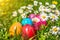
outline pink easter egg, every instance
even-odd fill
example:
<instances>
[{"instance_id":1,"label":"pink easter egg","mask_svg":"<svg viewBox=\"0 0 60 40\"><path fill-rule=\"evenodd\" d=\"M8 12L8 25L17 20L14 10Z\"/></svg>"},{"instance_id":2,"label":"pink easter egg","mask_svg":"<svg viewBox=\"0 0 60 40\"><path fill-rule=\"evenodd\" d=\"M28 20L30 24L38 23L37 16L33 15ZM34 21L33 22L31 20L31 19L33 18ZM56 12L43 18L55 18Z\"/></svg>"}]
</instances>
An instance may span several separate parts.
<instances>
[{"instance_id":1,"label":"pink easter egg","mask_svg":"<svg viewBox=\"0 0 60 40\"><path fill-rule=\"evenodd\" d=\"M41 22L37 22L39 23L35 23L33 24L35 31L39 30L41 25Z\"/></svg>"},{"instance_id":2,"label":"pink easter egg","mask_svg":"<svg viewBox=\"0 0 60 40\"><path fill-rule=\"evenodd\" d=\"M31 19L35 17L35 14L31 14L30 13L29 18L31 18Z\"/></svg>"},{"instance_id":3,"label":"pink easter egg","mask_svg":"<svg viewBox=\"0 0 60 40\"><path fill-rule=\"evenodd\" d=\"M37 14L36 17L40 19L40 14Z\"/></svg>"},{"instance_id":4,"label":"pink easter egg","mask_svg":"<svg viewBox=\"0 0 60 40\"><path fill-rule=\"evenodd\" d=\"M47 22L45 21L41 21L41 25L47 26L45 25L47 25Z\"/></svg>"},{"instance_id":5,"label":"pink easter egg","mask_svg":"<svg viewBox=\"0 0 60 40\"><path fill-rule=\"evenodd\" d=\"M47 22L45 21L41 21L37 23L34 23L33 25L35 30L38 31L36 30L41 30L41 26L43 25L46 26L47 24Z\"/></svg>"}]
</instances>

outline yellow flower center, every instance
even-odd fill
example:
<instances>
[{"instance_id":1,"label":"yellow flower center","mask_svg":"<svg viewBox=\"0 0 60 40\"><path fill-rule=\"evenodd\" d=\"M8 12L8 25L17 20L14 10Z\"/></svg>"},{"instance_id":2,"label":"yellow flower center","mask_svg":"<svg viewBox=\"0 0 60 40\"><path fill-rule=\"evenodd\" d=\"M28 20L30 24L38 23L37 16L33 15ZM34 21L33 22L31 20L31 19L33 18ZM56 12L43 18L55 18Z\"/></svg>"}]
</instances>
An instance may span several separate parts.
<instances>
[{"instance_id":1,"label":"yellow flower center","mask_svg":"<svg viewBox=\"0 0 60 40\"><path fill-rule=\"evenodd\" d=\"M50 17L55 18L54 14L53 16Z\"/></svg>"},{"instance_id":2,"label":"yellow flower center","mask_svg":"<svg viewBox=\"0 0 60 40\"><path fill-rule=\"evenodd\" d=\"M56 32L59 30L57 28L53 28L53 31Z\"/></svg>"},{"instance_id":3,"label":"yellow flower center","mask_svg":"<svg viewBox=\"0 0 60 40\"><path fill-rule=\"evenodd\" d=\"M57 5L59 3L56 1L52 1L52 5L53 4Z\"/></svg>"},{"instance_id":4,"label":"yellow flower center","mask_svg":"<svg viewBox=\"0 0 60 40\"><path fill-rule=\"evenodd\" d=\"M43 19L47 18L45 17L47 16L42 16Z\"/></svg>"}]
</instances>

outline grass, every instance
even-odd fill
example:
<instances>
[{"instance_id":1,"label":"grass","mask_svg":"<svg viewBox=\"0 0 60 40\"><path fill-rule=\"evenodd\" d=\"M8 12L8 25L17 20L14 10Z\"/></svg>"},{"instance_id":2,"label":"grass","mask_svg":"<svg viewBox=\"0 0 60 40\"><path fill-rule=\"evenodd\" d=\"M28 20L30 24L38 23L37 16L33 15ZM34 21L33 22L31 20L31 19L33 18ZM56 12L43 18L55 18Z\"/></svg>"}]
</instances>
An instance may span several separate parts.
<instances>
[{"instance_id":1,"label":"grass","mask_svg":"<svg viewBox=\"0 0 60 40\"><path fill-rule=\"evenodd\" d=\"M7 2L9 4L4 6L0 6L0 40L22 40L20 35L19 36L15 36L13 37L12 38L9 36L9 33L8 30L11 25L13 22L16 22L18 17L13 17L11 16L12 15L12 11L17 10L22 6L27 5L27 4L33 4L33 0L10 0L10 2ZM41 38L39 38L39 36L38 37L39 39L38 40L45 40L46 39L46 40L49 40L49 39L52 40L53 39L53 40L56 40L54 39L55 36L52 36L52 38L51 38L51 35L50 38L47 39L44 37L44 35L42 35L40 36ZM45 4L45 2L49 2L51 5L52 1L54 1L54 0L36 0L42 2L43 4ZM56 1L58 2L57 7L60 10L60 0L55 0ZM40 35L39 32L38 35ZM20 20L20 19L19 19ZM5 28L6 28L6 29ZM47 29L48 30L48 29ZM42 37L43 37L43 38ZM44 38L44 39L43 39ZM60 39L59 40L60 40Z\"/></svg>"}]
</instances>

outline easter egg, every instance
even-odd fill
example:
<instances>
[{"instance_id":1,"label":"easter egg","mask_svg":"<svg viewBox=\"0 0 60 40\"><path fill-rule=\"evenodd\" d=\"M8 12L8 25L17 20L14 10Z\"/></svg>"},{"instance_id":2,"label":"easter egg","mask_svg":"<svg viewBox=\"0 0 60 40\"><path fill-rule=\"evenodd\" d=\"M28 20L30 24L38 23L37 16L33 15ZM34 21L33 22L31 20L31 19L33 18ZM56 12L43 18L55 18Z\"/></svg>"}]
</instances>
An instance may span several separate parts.
<instances>
[{"instance_id":1,"label":"easter egg","mask_svg":"<svg viewBox=\"0 0 60 40\"><path fill-rule=\"evenodd\" d=\"M16 23L13 23L9 30L10 35L13 36L16 34L17 35L19 35L20 34L22 30L22 25L18 22L14 22Z\"/></svg>"},{"instance_id":2,"label":"easter egg","mask_svg":"<svg viewBox=\"0 0 60 40\"><path fill-rule=\"evenodd\" d=\"M31 19L29 18L24 18L21 23L23 24L21 25L26 25L27 24L32 25L33 24Z\"/></svg>"},{"instance_id":3,"label":"easter egg","mask_svg":"<svg viewBox=\"0 0 60 40\"><path fill-rule=\"evenodd\" d=\"M35 23L33 24L35 31L39 30L41 25L41 22L37 22L39 23Z\"/></svg>"},{"instance_id":4,"label":"easter egg","mask_svg":"<svg viewBox=\"0 0 60 40\"><path fill-rule=\"evenodd\" d=\"M35 33L34 29L31 25L27 24L23 26L22 33L23 38L30 38L34 36L35 34Z\"/></svg>"},{"instance_id":5,"label":"easter egg","mask_svg":"<svg viewBox=\"0 0 60 40\"><path fill-rule=\"evenodd\" d=\"M47 22L45 21L39 21L41 22L35 23L33 25L35 30L40 30L42 25L46 26L47 24Z\"/></svg>"},{"instance_id":6,"label":"easter egg","mask_svg":"<svg viewBox=\"0 0 60 40\"><path fill-rule=\"evenodd\" d=\"M35 14L31 14L30 13L29 18L31 18L31 19L35 17Z\"/></svg>"},{"instance_id":7,"label":"easter egg","mask_svg":"<svg viewBox=\"0 0 60 40\"><path fill-rule=\"evenodd\" d=\"M40 20L38 17L33 17L35 18L32 18L33 23L37 23L41 21Z\"/></svg>"},{"instance_id":8,"label":"easter egg","mask_svg":"<svg viewBox=\"0 0 60 40\"><path fill-rule=\"evenodd\" d=\"M40 17L40 14L37 14L33 19L32 17L33 21L32 19L33 23L33 25L35 29L35 30L39 30L42 25L46 26L47 24L47 22L42 20Z\"/></svg>"},{"instance_id":9,"label":"easter egg","mask_svg":"<svg viewBox=\"0 0 60 40\"><path fill-rule=\"evenodd\" d=\"M36 14L30 14L29 17L33 22L34 23L35 22L39 22L40 20L40 14L34 15Z\"/></svg>"},{"instance_id":10,"label":"easter egg","mask_svg":"<svg viewBox=\"0 0 60 40\"><path fill-rule=\"evenodd\" d=\"M40 14L37 14L36 17L40 19Z\"/></svg>"}]
</instances>

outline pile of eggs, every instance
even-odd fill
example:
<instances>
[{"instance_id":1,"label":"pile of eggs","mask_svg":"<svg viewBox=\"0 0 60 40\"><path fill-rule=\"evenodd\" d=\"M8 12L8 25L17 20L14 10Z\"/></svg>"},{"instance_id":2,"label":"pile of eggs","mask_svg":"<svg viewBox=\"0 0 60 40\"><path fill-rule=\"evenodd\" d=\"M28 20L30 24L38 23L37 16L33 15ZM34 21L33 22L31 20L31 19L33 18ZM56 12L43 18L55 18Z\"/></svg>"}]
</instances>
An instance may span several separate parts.
<instances>
[{"instance_id":1,"label":"pile of eggs","mask_svg":"<svg viewBox=\"0 0 60 40\"><path fill-rule=\"evenodd\" d=\"M47 22L42 20L41 21L40 14L34 15L36 14L30 14L28 18L24 18L21 22L22 23L17 22L12 24L12 25L9 30L10 35L13 36L14 36L15 33L17 35L22 34L22 37L24 38L28 37L26 38L30 38L36 35L36 31L42 29L40 28L42 24L43 25L46 26L47 24Z\"/></svg>"}]
</instances>

